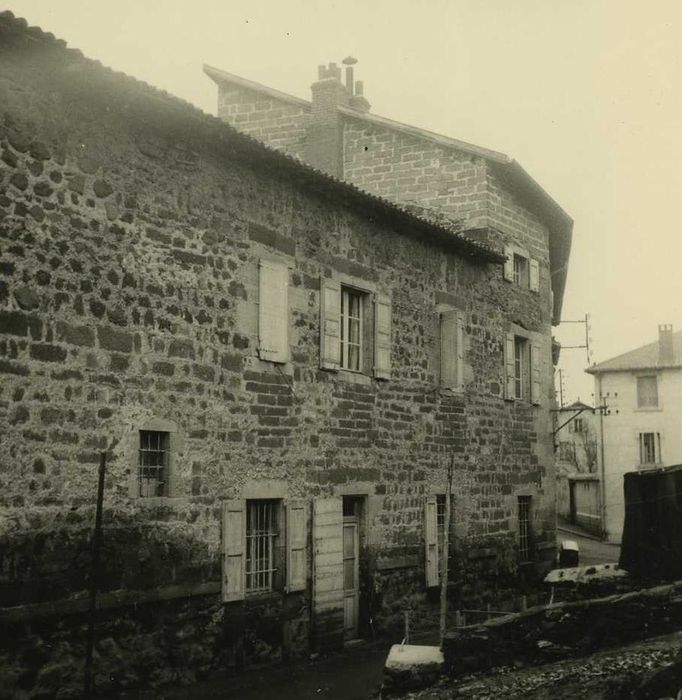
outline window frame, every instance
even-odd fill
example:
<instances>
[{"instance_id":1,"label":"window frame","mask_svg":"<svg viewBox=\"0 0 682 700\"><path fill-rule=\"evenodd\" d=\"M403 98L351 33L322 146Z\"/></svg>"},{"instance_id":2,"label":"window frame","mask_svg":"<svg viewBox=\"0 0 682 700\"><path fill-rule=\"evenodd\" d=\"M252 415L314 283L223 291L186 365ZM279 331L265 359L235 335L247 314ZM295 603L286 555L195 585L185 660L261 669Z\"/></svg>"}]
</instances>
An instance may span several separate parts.
<instances>
[{"instance_id":1,"label":"window frame","mask_svg":"<svg viewBox=\"0 0 682 700\"><path fill-rule=\"evenodd\" d=\"M655 374L636 375L637 410L656 410L660 409L660 400L658 388L658 376ZM640 380L654 380L655 396L655 403L649 404L642 403L642 393L640 389Z\"/></svg>"},{"instance_id":2,"label":"window frame","mask_svg":"<svg viewBox=\"0 0 682 700\"><path fill-rule=\"evenodd\" d=\"M139 437L137 479L139 498L167 497L169 495L170 479L169 467L170 463L170 435L169 431L141 429L138 431ZM145 458L153 455L161 455L161 461L159 462L145 464ZM151 483L156 483L155 493L148 493ZM153 449L152 440L156 443L156 449ZM143 475L146 469L148 475ZM152 478L151 474L156 474Z\"/></svg>"},{"instance_id":3,"label":"window frame","mask_svg":"<svg viewBox=\"0 0 682 700\"><path fill-rule=\"evenodd\" d=\"M519 401L530 400L530 378L532 370L530 366L530 343L528 338L514 333L514 388L513 399Z\"/></svg>"},{"instance_id":4,"label":"window frame","mask_svg":"<svg viewBox=\"0 0 682 700\"><path fill-rule=\"evenodd\" d=\"M366 318L371 300L371 294L356 287L341 283L340 288L340 303L339 316L340 320L339 339L340 346L339 369L361 374L367 374L366 366L373 350L372 339L368 336L366 328L368 324ZM352 316L348 313L344 313L351 298L357 299L358 305L358 316ZM357 348L357 367L350 367L348 350L351 345ZM357 322L358 343L350 343L350 328L353 321Z\"/></svg>"},{"instance_id":5,"label":"window frame","mask_svg":"<svg viewBox=\"0 0 682 700\"><path fill-rule=\"evenodd\" d=\"M530 257L515 249L511 254L512 255L513 283L518 286L525 289L529 288L530 284L529 280L530 276Z\"/></svg>"},{"instance_id":6,"label":"window frame","mask_svg":"<svg viewBox=\"0 0 682 700\"><path fill-rule=\"evenodd\" d=\"M285 573L285 563L282 550L282 544L284 540L283 505L282 499L274 498L246 498L244 504L244 596L248 598L269 595L282 590ZM250 526L253 522L252 512L260 508L267 509L269 513L268 529L250 535L251 530ZM253 561L253 546L263 555L264 548L268 551L260 559L267 559L268 567L264 570L261 566L250 570L249 563ZM258 577L257 581L264 585L250 586L250 581L253 582L253 577ZM261 520L257 514L256 521Z\"/></svg>"},{"instance_id":7,"label":"window frame","mask_svg":"<svg viewBox=\"0 0 682 700\"><path fill-rule=\"evenodd\" d=\"M180 495L180 488L182 481L180 466L185 447L185 436L174 421L156 417L148 417L131 426L126 432L123 441L125 448L125 462L127 466L128 488L129 497L138 501L142 504L152 505ZM139 479L140 459L140 436L141 432L162 432L168 434L167 449L167 484L162 495L140 495Z\"/></svg>"},{"instance_id":8,"label":"window frame","mask_svg":"<svg viewBox=\"0 0 682 700\"><path fill-rule=\"evenodd\" d=\"M533 530L532 526L533 520L533 500L531 495L523 494L517 495L517 509L518 541L519 563L526 564L533 561Z\"/></svg>"},{"instance_id":9,"label":"window frame","mask_svg":"<svg viewBox=\"0 0 682 700\"><path fill-rule=\"evenodd\" d=\"M661 453L661 432L649 431L639 433L639 464L640 468L649 468L658 466L662 464ZM644 459L647 454L653 454L653 460ZM647 437L651 437L650 444L647 445Z\"/></svg>"}]
</instances>

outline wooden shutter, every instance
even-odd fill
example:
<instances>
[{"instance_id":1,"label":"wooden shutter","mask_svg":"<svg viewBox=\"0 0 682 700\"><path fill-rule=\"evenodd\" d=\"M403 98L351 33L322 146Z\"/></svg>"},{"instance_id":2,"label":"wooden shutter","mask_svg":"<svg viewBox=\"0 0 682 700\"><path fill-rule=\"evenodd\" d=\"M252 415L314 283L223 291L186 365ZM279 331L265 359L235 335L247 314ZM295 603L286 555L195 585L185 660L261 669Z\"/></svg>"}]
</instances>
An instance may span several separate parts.
<instances>
[{"instance_id":1,"label":"wooden shutter","mask_svg":"<svg viewBox=\"0 0 682 700\"><path fill-rule=\"evenodd\" d=\"M512 401L515 397L515 359L514 355L515 343L515 337L513 333L507 333L505 340L505 359L505 398Z\"/></svg>"},{"instance_id":2,"label":"wooden shutter","mask_svg":"<svg viewBox=\"0 0 682 700\"><path fill-rule=\"evenodd\" d=\"M428 496L425 503L424 518L425 558L426 587L437 586L439 582L438 577L438 562L439 558L438 545L437 518L437 500L436 496Z\"/></svg>"},{"instance_id":3,"label":"wooden shutter","mask_svg":"<svg viewBox=\"0 0 682 700\"><path fill-rule=\"evenodd\" d=\"M307 574L306 550L307 540L307 509L305 501L288 501L286 505L286 528L287 550L286 572L287 592L292 592L305 590Z\"/></svg>"},{"instance_id":4,"label":"wooden shutter","mask_svg":"<svg viewBox=\"0 0 682 700\"><path fill-rule=\"evenodd\" d=\"M504 263L503 271L504 279L508 281L513 282L514 276L514 250L510 247L506 247L504 252L505 252L506 259Z\"/></svg>"},{"instance_id":5,"label":"wooden shutter","mask_svg":"<svg viewBox=\"0 0 682 700\"><path fill-rule=\"evenodd\" d=\"M461 313L457 314L456 349L456 389L459 391L463 391L464 387L464 319Z\"/></svg>"},{"instance_id":6,"label":"wooden shutter","mask_svg":"<svg viewBox=\"0 0 682 700\"><path fill-rule=\"evenodd\" d=\"M391 363L391 303L390 298L386 295L378 293L375 300L375 321L374 325L375 331L374 345L375 349L374 370L374 377L382 379L390 379Z\"/></svg>"},{"instance_id":7,"label":"wooden shutter","mask_svg":"<svg viewBox=\"0 0 682 700\"><path fill-rule=\"evenodd\" d=\"M223 550L222 595L223 602L235 601L244 599L245 585L245 500L228 500L223 506L222 538Z\"/></svg>"},{"instance_id":8,"label":"wooden shutter","mask_svg":"<svg viewBox=\"0 0 682 700\"><path fill-rule=\"evenodd\" d=\"M320 346L321 368L339 370L340 362L340 322L341 288L337 281L323 278L320 285Z\"/></svg>"},{"instance_id":9,"label":"wooden shutter","mask_svg":"<svg viewBox=\"0 0 682 700\"><path fill-rule=\"evenodd\" d=\"M531 344L530 368L531 376L531 402L536 405L541 403L541 389L542 361L541 346L537 340L533 340Z\"/></svg>"},{"instance_id":10,"label":"wooden shutter","mask_svg":"<svg viewBox=\"0 0 682 700\"><path fill-rule=\"evenodd\" d=\"M342 546L343 528L343 507L341 498L324 498L313 500L313 605L315 620L315 634L319 646L327 646L327 642L342 644L344 629L343 570L343 550Z\"/></svg>"},{"instance_id":11,"label":"wooden shutter","mask_svg":"<svg viewBox=\"0 0 682 700\"><path fill-rule=\"evenodd\" d=\"M259 271L259 311L258 315L259 331L259 355L261 359L273 362L283 363L288 361L288 328L289 324L288 313L288 268L285 264L266 260L260 260Z\"/></svg>"},{"instance_id":12,"label":"wooden shutter","mask_svg":"<svg viewBox=\"0 0 682 700\"><path fill-rule=\"evenodd\" d=\"M539 290L539 260L531 258L529 261L529 287L531 291L538 292Z\"/></svg>"},{"instance_id":13,"label":"wooden shutter","mask_svg":"<svg viewBox=\"0 0 682 700\"><path fill-rule=\"evenodd\" d=\"M440 314L440 375L441 385L443 388L454 389L457 387L458 375L458 349L457 345L458 337L458 319L457 312L453 311L447 311Z\"/></svg>"}]
</instances>

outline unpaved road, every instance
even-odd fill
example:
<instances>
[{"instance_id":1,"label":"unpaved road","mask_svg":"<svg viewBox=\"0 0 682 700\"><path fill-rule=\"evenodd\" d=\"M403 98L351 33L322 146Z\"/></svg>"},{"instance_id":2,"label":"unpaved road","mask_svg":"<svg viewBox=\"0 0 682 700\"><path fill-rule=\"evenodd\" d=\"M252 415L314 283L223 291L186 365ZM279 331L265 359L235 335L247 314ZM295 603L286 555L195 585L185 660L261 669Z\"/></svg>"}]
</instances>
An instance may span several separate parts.
<instances>
[{"instance_id":1,"label":"unpaved road","mask_svg":"<svg viewBox=\"0 0 682 700\"><path fill-rule=\"evenodd\" d=\"M529 700L626 700L645 675L664 666L682 655L682 631L674 634L655 638L630 645L599 652L588 657L565 660L537 667L492 669L486 676L478 675L456 683L443 681L436 687L406 696L421 700L492 700L522 698Z\"/></svg>"}]
</instances>

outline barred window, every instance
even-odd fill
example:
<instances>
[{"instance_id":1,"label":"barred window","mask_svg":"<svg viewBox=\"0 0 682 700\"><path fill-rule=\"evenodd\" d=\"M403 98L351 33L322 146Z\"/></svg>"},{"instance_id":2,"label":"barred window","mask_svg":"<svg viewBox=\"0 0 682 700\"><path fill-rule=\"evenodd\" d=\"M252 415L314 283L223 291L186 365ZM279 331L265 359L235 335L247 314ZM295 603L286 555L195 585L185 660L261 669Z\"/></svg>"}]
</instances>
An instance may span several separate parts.
<instances>
[{"instance_id":1,"label":"barred window","mask_svg":"<svg viewBox=\"0 0 682 700\"><path fill-rule=\"evenodd\" d=\"M251 500L247 502L246 525L246 593L259 593L271 591L274 587L274 577L277 570L276 561L276 547L279 534L279 500Z\"/></svg>"},{"instance_id":2,"label":"barred window","mask_svg":"<svg viewBox=\"0 0 682 700\"><path fill-rule=\"evenodd\" d=\"M521 562L525 562L530 561L531 557L531 496L518 496L518 516L519 554L519 558Z\"/></svg>"},{"instance_id":3,"label":"barred window","mask_svg":"<svg viewBox=\"0 0 682 700\"><path fill-rule=\"evenodd\" d=\"M168 495L169 434L169 432L145 430L140 430L138 479L139 495L145 497L163 496Z\"/></svg>"}]
</instances>

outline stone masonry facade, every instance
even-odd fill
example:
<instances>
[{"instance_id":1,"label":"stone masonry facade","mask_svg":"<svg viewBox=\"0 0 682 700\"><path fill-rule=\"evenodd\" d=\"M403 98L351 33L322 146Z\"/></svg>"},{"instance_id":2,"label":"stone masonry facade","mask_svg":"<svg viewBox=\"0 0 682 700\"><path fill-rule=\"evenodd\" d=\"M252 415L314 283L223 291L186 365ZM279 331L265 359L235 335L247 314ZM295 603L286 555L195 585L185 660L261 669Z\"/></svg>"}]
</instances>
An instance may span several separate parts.
<instances>
[{"instance_id":1,"label":"stone masonry facade","mask_svg":"<svg viewBox=\"0 0 682 700\"><path fill-rule=\"evenodd\" d=\"M0 697L75 697L82 674L84 599L88 578L99 452L107 453L99 623L95 662L99 689L115 691L143 683L188 682L213 668L274 660L340 644L340 621L325 622L313 604L316 571L311 532L315 500L345 497L362 501L359 632L391 633L400 626L404 608L433 614L436 596L425 587L425 501L444 492L447 463L454 461L453 599L463 605L492 603L513 589L518 571L518 497L532 497L533 560L541 567L553 557L555 519L550 407L552 377L550 330L552 314L546 246L547 231L492 180L480 163L465 159L447 164L474 185L475 195L461 194L473 217L487 209L509 223L509 235L525 235L541 262L540 291L516 288L503 278L502 257L487 247L429 240L432 225L390 208L255 143L176 99L106 69L3 13L0 22L0 623L0 666L7 676ZM237 499L293 499L306 505L303 586L225 603L225 503ZM390 364L388 377L320 368L321 287L332 278L390 299ZM278 364L259 357L259 266L263 259L286 267L288 290L288 360ZM505 400L505 340L512 325L538 337L538 401ZM170 436L169 482L163 495L143 498L137 490L139 431L159 431ZM441 389L440 312L454 308L462 321L462 386L459 392ZM287 130L287 112L269 106L271 139L301 139L300 129ZM262 113L255 107L235 108L236 116Z\"/></svg>"}]
</instances>

